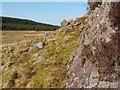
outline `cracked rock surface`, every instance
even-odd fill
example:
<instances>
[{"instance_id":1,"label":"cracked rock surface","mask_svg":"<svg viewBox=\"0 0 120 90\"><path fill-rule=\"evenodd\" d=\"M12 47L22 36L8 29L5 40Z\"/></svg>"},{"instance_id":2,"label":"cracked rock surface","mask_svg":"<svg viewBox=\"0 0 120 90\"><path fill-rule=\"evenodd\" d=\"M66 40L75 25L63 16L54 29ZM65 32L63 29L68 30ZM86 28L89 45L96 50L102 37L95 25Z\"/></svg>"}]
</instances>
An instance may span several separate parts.
<instances>
[{"instance_id":1,"label":"cracked rock surface","mask_svg":"<svg viewBox=\"0 0 120 90\"><path fill-rule=\"evenodd\" d=\"M74 52L71 58L72 64L71 63L71 68L69 69L68 82L66 86L66 87L71 88L118 88L118 84L120 79L120 69L119 71L120 65L120 47L119 49L120 43L119 44L120 38L120 33L119 29L120 23L119 24L120 18L119 14L120 6L120 0L118 0L119 2L102 2L101 6L94 7L95 9L90 11L90 14L88 22L84 29L80 34L79 46Z\"/></svg>"}]
</instances>

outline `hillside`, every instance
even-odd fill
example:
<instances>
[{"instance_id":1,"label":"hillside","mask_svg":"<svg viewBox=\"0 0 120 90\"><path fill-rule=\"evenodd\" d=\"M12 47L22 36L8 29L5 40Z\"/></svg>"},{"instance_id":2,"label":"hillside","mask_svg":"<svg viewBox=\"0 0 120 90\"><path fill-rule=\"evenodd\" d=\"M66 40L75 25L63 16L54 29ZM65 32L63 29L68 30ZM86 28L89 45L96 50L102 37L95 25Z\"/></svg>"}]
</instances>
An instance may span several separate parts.
<instances>
[{"instance_id":1,"label":"hillside","mask_svg":"<svg viewBox=\"0 0 120 90\"><path fill-rule=\"evenodd\" d=\"M56 88L65 87L65 86L67 79L65 79L70 66L69 67L70 64L69 59L72 53L77 46L78 46L79 34L84 26L86 24L88 15L85 16L81 18L79 18L74 21L72 21L69 25L59 29L53 32L45 33L45 35L41 38L36 39L24 42L23 43L5 46L2 47L2 66L4 69L2 73L3 77L4 75L3 80L2 87L6 88L7 87L20 87L25 88L23 87L43 88L47 88L51 87ZM40 42L42 42L44 43L44 47L40 49L40 48L35 47L32 45ZM46 37L46 40L43 39Z\"/></svg>"},{"instance_id":2,"label":"hillside","mask_svg":"<svg viewBox=\"0 0 120 90\"><path fill-rule=\"evenodd\" d=\"M82 17L72 21L68 24L55 31L47 33L44 33L43 37L28 41L22 43L18 43L14 45L2 46L2 63L1 68L3 68L1 75L3 76L2 81L2 87L5 88L61 88L82 88L80 89L87 88L118 88L119 84L120 72L120 42L119 44L120 38L120 31L119 33L120 20L119 15L120 3L115 3L107 2L95 3L90 4L91 10L87 14Z\"/></svg>"},{"instance_id":3,"label":"hillside","mask_svg":"<svg viewBox=\"0 0 120 90\"><path fill-rule=\"evenodd\" d=\"M52 31L57 29L60 27L58 26L52 25L43 23L39 23L31 20L23 19L13 18L9 17L0 17L0 20L2 18L2 30L30 30L45 31L49 31L53 30Z\"/></svg>"}]
</instances>

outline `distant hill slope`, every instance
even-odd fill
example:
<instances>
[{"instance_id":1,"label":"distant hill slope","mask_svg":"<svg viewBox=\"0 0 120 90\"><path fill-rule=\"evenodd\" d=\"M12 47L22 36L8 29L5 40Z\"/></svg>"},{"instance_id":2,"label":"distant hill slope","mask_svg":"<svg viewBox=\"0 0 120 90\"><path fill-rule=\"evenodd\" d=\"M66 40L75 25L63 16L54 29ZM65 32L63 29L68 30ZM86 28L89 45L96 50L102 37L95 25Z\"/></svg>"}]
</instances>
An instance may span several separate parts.
<instances>
[{"instance_id":1,"label":"distant hill slope","mask_svg":"<svg viewBox=\"0 0 120 90\"><path fill-rule=\"evenodd\" d=\"M2 18L2 30L34 30L45 31L43 30L48 31L55 30L59 28L59 26L52 25L43 23L39 23L31 20L23 19L14 18L8 17L0 17L1 20Z\"/></svg>"}]
</instances>

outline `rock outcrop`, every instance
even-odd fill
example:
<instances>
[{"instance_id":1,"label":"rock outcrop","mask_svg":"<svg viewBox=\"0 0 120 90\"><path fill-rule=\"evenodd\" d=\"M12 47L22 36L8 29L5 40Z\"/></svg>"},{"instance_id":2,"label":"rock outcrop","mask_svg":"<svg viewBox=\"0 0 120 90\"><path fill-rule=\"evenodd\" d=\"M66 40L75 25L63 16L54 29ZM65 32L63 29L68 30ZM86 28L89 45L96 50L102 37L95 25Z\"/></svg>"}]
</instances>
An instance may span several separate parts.
<instances>
[{"instance_id":1,"label":"rock outcrop","mask_svg":"<svg viewBox=\"0 0 120 90\"><path fill-rule=\"evenodd\" d=\"M64 27L70 24L70 22L64 19L61 23L61 27Z\"/></svg>"},{"instance_id":2,"label":"rock outcrop","mask_svg":"<svg viewBox=\"0 0 120 90\"><path fill-rule=\"evenodd\" d=\"M92 11L91 9L90 14L88 22L85 27L80 34L79 45L79 47L74 51L72 56L70 60L72 63L70 69L69 68L68 82L66 87L71 88L118 88L119 85L118 84L120 77L120 69L119 71L120 65L120 42L119 44L120 38L120 33L119 29L120 23L120 15L118 10L120 10L120 4L120 0L118 0L119 2L106 2L103 0L103 1L101 4L92 6Z\"/></svg>"}]
</instances>

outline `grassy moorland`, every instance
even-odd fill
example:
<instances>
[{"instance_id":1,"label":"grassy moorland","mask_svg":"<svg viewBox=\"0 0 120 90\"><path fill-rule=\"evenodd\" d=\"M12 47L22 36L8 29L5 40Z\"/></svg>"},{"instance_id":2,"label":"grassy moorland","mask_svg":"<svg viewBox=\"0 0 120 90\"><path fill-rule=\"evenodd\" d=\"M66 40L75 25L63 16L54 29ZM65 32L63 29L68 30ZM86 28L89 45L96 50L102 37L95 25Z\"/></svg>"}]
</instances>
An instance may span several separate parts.
<instances>
[{"instance_id":1,"label":"grassy moorland","mask_svg":"<svg viewBox=\"0 0 120 90\"><path fill-rule=\"evenodd\" d=\"M24 31L19 30L15 31L14 30L8 31L4 30L6 31L3 30L2 33L2 44L4 45L13 44L25 41L28 42L30 40L34 40L42 38L44 35L44 31L29 31L31 30L27 31L24 30Z\"/></svg>"},{"instance_id":2,"label":"grassy moorland","mask_svg":"<svg viewBox=\"0 0 120 90\"><path fill-rule=\"evenodd\" d=\"M72 53L77 47L79 42L78 43L79 38L79 34L87 21L87 16L83 17L71 22L68 26L64 27L52 32L49 32L50 37L46 40L44 41L44 35L40 37L41 36L37 36L38 33L34 32L31 32L31 34L28 34L27 38L29 38L31 40L26 39L26 42L20 43L18 43L11 45L6 46L6 45L2 47L2 67L3 69L2 74L3 78L2 87L7 88L5 87L9 87L26 88L24 87L30 88L28 87L37 88L60 88L65 87L65 86L67 79L67 75L69 68L70 64L70 60L69 60ZM33 47L32 44L37 43L39 42L44 42L44 46L42 49ZM21 39L25 40L24 35L27 35L25 34L19 34L19 32L15 32L14 38L18 39L18 35ZM3 31L3 43L5 39L6 41L5 37L10 37L6 39L8 39L14 41L11 39L13 35L5 34ZM36 63L36 59L40 56L44 56L45 58L39 62ZM35 35L33 40L31 37L33 33ZM29 33L27 32L26 32L24 33ZM71 29L69 28L72 27ZM76 24L77 22L77 26Z\"/></svg>"}]
</instances>

